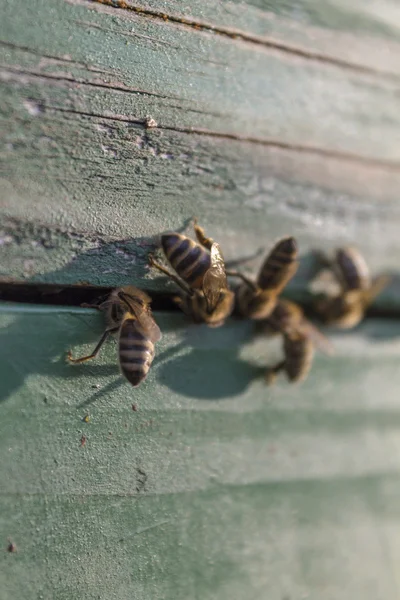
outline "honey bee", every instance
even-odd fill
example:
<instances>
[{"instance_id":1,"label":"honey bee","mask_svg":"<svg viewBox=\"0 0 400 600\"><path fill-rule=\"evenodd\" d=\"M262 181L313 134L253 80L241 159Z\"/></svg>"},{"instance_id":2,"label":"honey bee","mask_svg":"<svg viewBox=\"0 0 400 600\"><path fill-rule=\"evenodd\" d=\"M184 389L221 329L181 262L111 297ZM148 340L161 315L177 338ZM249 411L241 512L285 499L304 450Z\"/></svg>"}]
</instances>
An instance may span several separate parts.
<instances>
[{"instance_id":1,"label":"honey bee","mask_svg":"<svg viewBox=\"0 0 400 600\"><path fill-rule=\"evenodd\" d=\"M150 297L144 292L132 286L126 286L114 290L106 301L99 305L83 305L94 307L106 311L107 327L94 350L90 355L74 359L70 350L67 356L69 362L76 363L82 363L95 357L110 334L118 334L118 345L119 363L122 375L129 381L133 387L137 387L146 377L152 363L155 353L154 344L161 339L160 329L153 319L150 308Z\"/></svg>"},{"instance_id":2,"label":"honey bee","mask_svg":"<svg viewBox=\"0 0 400 600\"><path fill-rule=\"evenodd\" d=\"M371 280L368 267L361 253L355 247L344 247L336 250L333 262L322 256L324 262L329 265L339 285L339 293L333 296L327 296L315 302L315 310L325 323L344 329L348 329L357 326L363 318L367 308L389 283L391 278L386 275L381 275Z\"/></svg>"},{"instance_id":3,"label":"honey bee","mask_svg":"<svg viewBox=\"0 0 400 600\"><path fill-rule=\"evenodd\" d=\"M227 271L227 275L240 278L243 282L238 288L236 292L236 301L239 312L245 317L256 320L264 319L270 316L276 306L278 297L284 288L297 271L298 265L297 257L298 253L296 241L293 237L286 237L277 242L265 260L259 272L256 283L249 279L241 273L237 271Z\"/></svg>"},{"instance_id":4,"label":"honey bee","mask_svg":"<svg viewBox=\"0 0 400 600\"><path fill-rule=\"evenodd\" d=\"M150 265L156 268L169 277L184 291L183 295L175 298L175 301L185 313L191 316L195 322L203 322L212 327L221 326L233 310L234 302L234 294L228 287L225 265L219 244L206 237L203 229L194 221L194 230L198 243L184 235L175 232L163 234L161 238L161 246L168 261L178 275L172 273L162 265L156 262L151 254L150 259Z\"/></svg>"},{"instance_id":5,"label":"honey bee","mask_svg":"<svg viewBox=\"0 0 400 600\"><path fill-rule=\"evenodd\" d=\"M284 359L274 366L268 369L265 376L266 382L270 384L274 382L278 373L284 370L290 382L297 383L305 380L309 373L313 362L315 345L328 354L333 354L333 349L328 339L305 317L301 307L294 303L285 299L279 299L276 306L269 319L262 323L261 330L269 334L281 333L283 337L283 347Z\"/></svg>"}]
</instances>

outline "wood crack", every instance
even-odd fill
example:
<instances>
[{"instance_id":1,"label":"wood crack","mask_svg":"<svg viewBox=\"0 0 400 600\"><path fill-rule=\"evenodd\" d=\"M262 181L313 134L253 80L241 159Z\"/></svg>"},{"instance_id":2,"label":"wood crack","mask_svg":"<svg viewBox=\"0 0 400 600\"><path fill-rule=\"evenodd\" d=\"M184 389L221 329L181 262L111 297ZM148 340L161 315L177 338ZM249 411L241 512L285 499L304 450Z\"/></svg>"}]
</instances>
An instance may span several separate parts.
<instances>
[{"instance_id":1,"label":"wood crack","mask_svg":"<svg viewBox=\"0 0 400 600\"><path fill-rule=\"evenodd\" d=\"M141 16L173 23L193 29L199 32L213 33L233 40L242 41L276 50L289 55L294 56L310 61L329 65L357 73L383 77L399 82L400 77L392 73L357 63L348 61L325 54L319 52L315 52L302 47L292 45L269 37L253 35L241 30L221 27L213 25L209 23L186 18L181 16L170 14L155 10L139 7L129 3L124 0L86 0L93 4L99 4L132 12Z\"/></svg>"},{"instance_id":2,"label":"wood crack","mask_svg":"<svg viewBox=\"0 0 400 600\"><path fill-rule=\"evenodd\" d=\"M0 67L3 71L23 76L28 76L63 82L69 82L80 86L85 85L90 87L114 91L126 93L130 94L150 96L163 99L178 100L180 99L177 97L164 95L149 91L116 84L95 82L72 76L65 75L58 75L17 68L6 65L0 65Z\"/></svg>"},{"instance_id":3,"label":"wood crack","mask_svg":"<svg viewBox=\"0 0 400 600\"><path fill-rule=\"evenodd\" d=\"M96 303L107 297L114 288L108 286L82 285L72 285L32 283L0 281L0 301L5 302L14 302L27 304L61 306L74 306L78 307L82 304L91 304ZM152 310L177 312L180 310L172 300L174 296L172 293L163 293L146 290L152 299Z\"/></svg>"},{"instance_id":4,"label":"wood crack","mask_svg":"<svg viewBox=\"0 0 400 600\"><path fill-rule=\"evenodd\" d=\"M101 69L97 68L90 65L86 63L76 61L66 56L58 56L45 53L29 47L16 44L2 40L0 40L0 46L33 55L38 56L42 59L47 59L56 63L68 64L69 65L80 68L83 68L93 73L97 73L101 75L112 75L114 72Z\"/></svg>"},{"instance_id":5,"label":"wood crack","mask_svg":"<svg viewBox=\"0 0 400 600\"><path fill-rule=\"evenodd\" d=\"M170 125L164 125L158 122L157 127L152 128L153 131L157 130L172 131L185 134L217 138L223 140L229 140L241 143L249 143L291 152L318 156L322 158L333 159L348 163L352 163L370 167L384 169L393 172L400 172L400 163L395 161L377 159L345 152L333 150L326 148L302 145L289 142L285 142L275 139L259 138L226 132L220 132L206 129L190 127L181 127ZM85 112L74 109L65 108L53 106L46 106L47 110L52 110L58 112L74 114L90 118L95 118L132 124L138 124L146 127L147 118L140 118L128 117L121 115L104 115L99 113Z\"/></svg>"},{"instance_id":6,"label":"wood crack","mask_svg":"<svg viewBox=\"0 0 400 600\"><path fill-rule=\"evenodd\" d=\"M73 306L78 307L84 304L95 304L105 299L115 288L108 286L99 286L88 284L71 285L67 284L53 284L6 281L0 279L0 301L37 305L62 306ZM173 300L176 296L176 292L156 292L146 287L146 292L151 297L152 309L156 311L171 312L181 312ZM367 309L366 318L398 319L400 314L398 307L390 307L375 305ZM296 300L309 317L313 317L313 307L310 299L293 298L291 294L285 291L284 296Z\"/></svg>"}]
</instances>

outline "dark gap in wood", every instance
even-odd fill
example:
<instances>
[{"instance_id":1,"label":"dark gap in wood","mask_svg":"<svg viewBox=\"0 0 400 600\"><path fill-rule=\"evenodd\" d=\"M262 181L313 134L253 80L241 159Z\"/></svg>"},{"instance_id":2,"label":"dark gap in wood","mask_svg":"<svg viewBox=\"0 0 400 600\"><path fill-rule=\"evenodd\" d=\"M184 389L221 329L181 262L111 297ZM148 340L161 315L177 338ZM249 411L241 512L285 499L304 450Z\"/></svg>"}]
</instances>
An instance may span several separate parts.
<instances>
[{"instance_id":1,"label":"dark gap in wood","mask_svg":"<svg viewBox=\"0 0 400 600\"><path fill-rule=\"evenodd\" d=\"M84 304L95 304L105 300L114 288L112 287L89 285L64 285L37 283L0 282L0 302L4 302L41 305L78 307ZM154 311L175 312L181 311L173 301L174 294L146 290L152 300L151 306ZM371 306L366 313L366 318L400 319L400 308ZM284 296L299 303L302 307L307 317L311 319L315 317L312 307L311 298L299 298L294 295L285 293Z\"/></svg>"},{"instance_id":2,"label":"dark gap in wood","mask_svg":"<svg viewBox=\"0 0 400 600\"><path fill-rule=\"evenodd\" d=\"M42 305L65 306L78 307L85 303L90 304L98 303L106 299L114 288L110 287L89 285L61 285L37 283L24 283L0 282L0 301ZM152 299L152 309L156 311L177 311L179 310L172 300L172 294L163 293L146 290L146 291Z\"/></svg>"}]
</instances>

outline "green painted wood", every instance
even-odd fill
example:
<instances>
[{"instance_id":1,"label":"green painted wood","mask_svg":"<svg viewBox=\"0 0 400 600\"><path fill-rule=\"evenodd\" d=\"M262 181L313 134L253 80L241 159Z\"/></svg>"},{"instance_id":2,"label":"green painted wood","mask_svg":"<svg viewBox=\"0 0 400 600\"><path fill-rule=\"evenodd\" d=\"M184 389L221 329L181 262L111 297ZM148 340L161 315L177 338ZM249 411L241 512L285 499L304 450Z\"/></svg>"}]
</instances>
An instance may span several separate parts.
<instances>
[{"instance_id":1,"label":"green painted wood","mask_svg":"<svg viewBox=\"0 0 400 600\"><path fill-rule=\"evenodd\" d=\"M267 11L294 22L298 22L302 25L316 26L335 31L350 31L353 37L360 35L372 34L377 36L398 38L399 30L397 21L399 14L396 0L373 1L366 3L361 0L356 0L350 3L343 0L287 0L277 3L270 0L246 0L247 5ZM239 0L225 3L231 12L232 3L243 7L243 2Z\"/></svg>"},{"instance_id":2,"label":"green painted wood","mask_svg":"<svg viewBox=\"0 0 400 600\"><path fill-rule=\"evenodd\" d=\"M393 5L386 1L379 16L359 2L352 12L360 27L345 25L349 12L341 2L330 8L342 16L329 29L311 18L315 11L311 1L294 8L289 2L274 9L270 2L260 8L233 3L193 3L183 12L181 3L154 3L152 16L146 3L132 5L142 13L85 1L34 0L17 12L12 0L3 0L0 36L2 43L2 135L0 206L0 275L3 279L111 285L133 282L155 289L165 285L146 271L147 255L160 231L182 227L194 213L222 245L228 259L250 254L258 246L269 247L279 235L296 234L304 256L323 239L327 247L357 241L374 271L397 269L400 254L398 196L399 183L398 41L393 40L397 23ZM146 114L152 116L159 126L151 130L145 127ZM287 48L269 42L284 39ZM305 291L305 279L299 279L298 288ZM230 35L238 28L247 35ZM295 48L306 50L302 57Z\"/></svg>"},{"instance_id":3,"label":"green painted wood","mask_svg":"<svg viewBox=\"0 0 400 600\"><path fill-rule=\"evenodd\" d=\"M110 342L95 362L77 367L65 364L65 352L71 345L76 352L88 350L102 331L101 316L86 310L9 305L0 309L1 440L0 538L5 548L9 537L17 546L17 553L0 553L1 598L159 598L163 600L269 598L389 599L398 598L400 452L398 396L400 347L398 323L371 321L355 334L334 337L337 353L334 358L318 356L309 380L297 389L282 380L271 390L258 379L260 366L277 356L278 348L266 340L251 340L249 325L232 321L222 330L188 327L181 316L155 315L165 335L157 348L156 362L146 382L135 391L118 376L114 342ZM90 415L89 423L81 422L86 413Z\"/></svg>"},{"instance_id":4,"label":"green painted wood","mask_svg":"<svg viewBox=\"0 0 400 600\"><path fill-rule=\"evenodd\" d=\"M184 5L178 0L165 0L114 2L114 6L123 3L126 11L130 9L146 11L154 19L156 14L170 20L175 19L188 26L199 27L203 26L223 35L230 34L237 35L236 39L249 39L269 47L275 47L284 52L304 52L311 61L317 57L328 62L337 60L347 63L348 67L377 69L382 73L398 77L398 70L395 66L399 60L398 46L399 36L399 12L397 3L393 0L366 3L359 0L350 4L344 0L310 0L275 2L268 0L236 0L211 3L194 0Z\"/></svg>"},{"instance_id":5,"label":"green painted wood","mask_svg":"<svg viewBox=\"0 0 400 600\"><path fill-rule=\"evenodd\" d=\"M232 321L217 331L187 325L182 315L155 315L164 333L148 380L135 391L118 376L115 345L111 341L96 362L78 367L65 364L65 351L85 352L95 343L102 330L101 316L86 310L2 305L0 312L0 504L0 537L6 550L10 538L18 551L0 553L0 598L122 598L188 600L325 598L331 600L397 598L399 545L398 322L368 322L353 335L335 336L336 357L318 356L310 378L298 389L282 381L272 390L262 383L263 366L279 357L279 344L251 338L251 325ZM303 257L314 247L357 242L374 271L399 268L399 13L395 2L294 1L202 2L137 2L118 7L84 0L35 0L23 3L3 0L1 22L0 280L111 285L134 283L153 290L165 289L165 283L147 270L147 256L161 230L180 228L195 214L221 244L228 259L246 255L288 233L297 236ZM303 298L311 269L306 260L291 292ZM398 308L398 283L383 298L383 303ZM156 120L157 127L146 128L147 116Z\"/></svg>"}]
</instances>

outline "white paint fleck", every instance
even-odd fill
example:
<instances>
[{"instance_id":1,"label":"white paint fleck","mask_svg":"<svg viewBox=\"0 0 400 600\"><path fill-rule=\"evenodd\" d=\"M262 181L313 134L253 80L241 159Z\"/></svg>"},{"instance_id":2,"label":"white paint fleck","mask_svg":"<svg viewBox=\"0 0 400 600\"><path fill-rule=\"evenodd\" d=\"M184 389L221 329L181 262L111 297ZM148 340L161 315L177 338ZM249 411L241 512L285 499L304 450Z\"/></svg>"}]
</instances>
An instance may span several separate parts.
<instances>
[{"instance_id":1,"label":"white paint fleck","mask_svg":"<svg viewBox=\"0 0 400 600\"><path fill-rule=\"evenodd\" d=\"M133 263L136 262L136 259L130 254L119 248L116 248L115 253L121 256L126 260L129 260L133 262Z\"/></svg>"},{"instance_id":2,"label":"white paint fleck","mask_svg":"<svg viewBox=\"0 0 400 600\"><path fill-rule=\"evenodd\" d=\"M5 236L0 236L0 246L8 245L12 243L14 240L14 238L10 235L3 235Z\"/></svg>"},{"instance_id":3,"label":"white paint fleck","mask_svg":"<svg viewBox=\"0 0 400 600\"><path fill-rule=\"evenodd\" d=\"M109 146L101 144L101 148L104 154L104 155L109 156L116 158L117 157L117 153L115 149Z\"/></svg>"},{"instance_id":4,"label":"white paint fleck","mask_svg":"<svg viewBox=\"0 0 400 600\"><path fill-rule=\"evenodd\" d=\"M158 125L154 118L150 117L152 116L147 115L145 119L145 124L146 128L156 128Z\"/></svg>"},{"instance_id":5,"label":"white paint fleck","mask_svg":"<svg viewBox=\"0 0 400 600\"><path fill-rule=\"evenodd\" d=\"M30 259L23 261L24 274L27 275L32 275L35 271L35 261L31 259Z\"/></svg>"},{"instance_id":6,"label":"white paint fleck","mask_svg":"<svg viewBox=\"0 0 400 600\"><path fill-rule=\"evenodd\" d=\"M24 99L23 104L28 113L33 116L37 116L43 112L43 107L37 101L30 99Z\"/></svg>"},{"instance_id":7,"label":"white paint fleck","mask_svg":"<svg viewBox=\"0 0 400 600\"><path fill-rule=\"evenodd\" d=\"M105 133L109 133L111 129L107 126L99 123L95 123L94 126L95 129L100 132Z\"/></svg>"}]
</instances>

